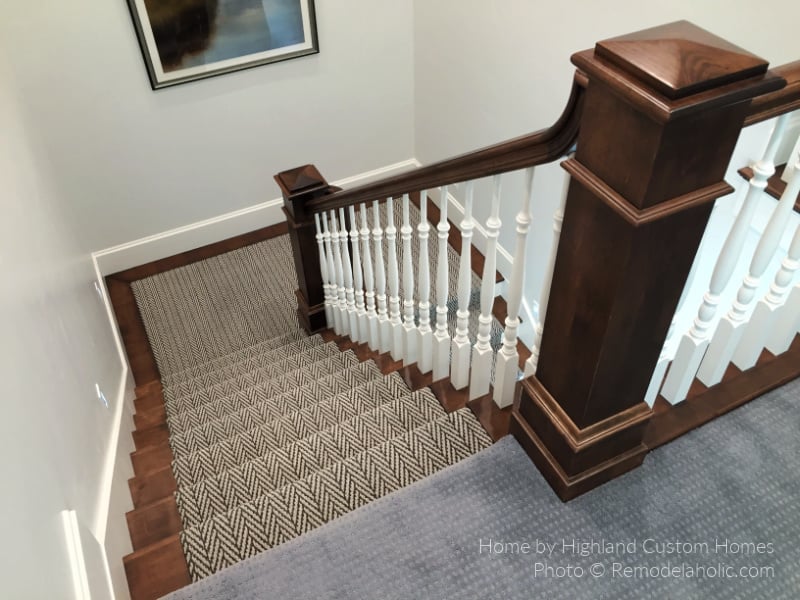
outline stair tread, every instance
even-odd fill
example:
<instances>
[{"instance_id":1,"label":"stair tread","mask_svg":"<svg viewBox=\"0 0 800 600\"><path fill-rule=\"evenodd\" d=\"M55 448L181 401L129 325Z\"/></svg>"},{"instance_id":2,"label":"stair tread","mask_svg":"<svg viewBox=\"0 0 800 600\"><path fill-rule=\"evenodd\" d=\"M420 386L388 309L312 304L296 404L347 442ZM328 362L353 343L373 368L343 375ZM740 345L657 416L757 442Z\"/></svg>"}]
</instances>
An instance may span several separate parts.
<instances>
[{"instance_id":1,"label":"stair tread","mask_svg":"<svg viewBox=\"0 0 800 600\"><path fill-rule=\"evenodd\" d=\"M226 470L245 461L253 459L315 433L357 414L365 412L387 401L410 391L401 377L393 374L331 397L236 436L217 442L176 458L171 464L179 485L187 485Z\"/></svg>"},{"instance_id":2,"label":"stair tread","mask_svg":"<svg viewBox=\"0 0 800 600\"><path fill-rule=\"evenodd\" d=\"M337 349L336 354L300 368L272 377L267 377L262 381L253 381L243 382L238 386L233 383L228 383L222 386L196 393L165 404L169 421L176 415L184 412L196 410L201 406L215 402L223 401L233 396L245 397L250 393L255 393L259 391L264 395L274 395L306 384L359 362L354 353L350 352L340 352Z\"/></svg>"},{"instance_id":3,"label":"stair tread","mask_svg":"<svg viewBox=\"0 0 800 600\"><path fill-rule=\"evenodd\" d=\"M125 513L133 549L137 551L149 545L160 541L182 530L182 521L174 497L167 497Z\"/></svg>"},{"instance_id":4,"label":"stair tread","mask_svg":"<svg viewBox=\"0 0 800 600\"><path fill-rule=\"evenodd\" d=\"M180 535L191 577L196 580L298 536L389 493L406 486L457 462L490 445L491 440L468 409L461 409L311 475L182 531Z\"/></svg>"},{"instance_id":5,"label":"stair tread","mask_svg":"<svg viewBox=\"0 0 800 600\"><path fill-rule=\"evenodd\" d=\"M196 525L214 515L228 510L309 475L442 417L447 414L429 389L407 394L345 421L209 478L201 480L192 485L179 487L175 495L185 527Z\"/></svg>"},{"instance_id":6,"label":"stair tread","mask_svg":"<svg viewBox=\"0 0 800 600\"><path fill-rule=\"evenodd\" d=\"M313 407L323 402L330 403L333 398L341 399L371 383L379 384L383 387L389 386L393 389L410 390L401 377L382 376L376 372L368 372L368 377L364 380L340 390L333 390L328 386L320 386L318 381L291 392L272 397L265 401L228 414L223 417L180 432L173 432L170 441L175 458L179 458L203 448L211 446L282 419L301 418L309 414ZM385 393L385 390L377 390L373 392Z\"/></svg>"},{"instance_id":7,"label":"stair tread","mask_svg":"<svg viewBox=\"0 0 800 600\"><path fill-rule=\"evenodd\" d=\"M123 563L131 591L131 597L139 600L160 598L164 595L191 583L191 579L186 563L179 535L176 534L158 542L147 546L123 557Z\"/></svg>"},{"instance_id":8,"label":"stair tread","mask_svg":"<svg viewBox=\"0 0 800 600\"><path fill-rule=\"evenodd\" d=\"M273 384L246 389L214 402L204 404L191 411L185 411L168 418L167 422L172 433L179 434L191 429L226 417L262 403L279 404L284 401L291 402L293 397L303 393L310 388L323 388L328 394L341 392L383 375L372 362L362 363L354 362L316 380L306 381L303 385L287 390L276 391Z\"/></svg>"},{"instance_id":9,"label":"stair tread","mask_svg":"<svg viewBox=\"0 0 800 600\"><path fill-rule=\"evenodd\" d=\"M159 406L152 407L146 410L137 411L133 416L135 426L137 430L145 429L157 425L166 423L166 412L163 403Z\"/></svg>"},{"instance_id":10,"label":"stair tread","mask_svg":"<svg viewBox=\"0 0 800 600\"><path fill-rule=\"evenodd\" d=\"M169 439L169 430L165 422L164 423L133 431L132 434L136 450L142 450L148 447L158 445Z\"/></svg>"},{"instance_id":11,"label":"stair tread","mask_svg":"<svg viewBox=\"0 0 800 600\"><path fill-rule=\"evenodd\" d=\"M324 341L321 336L315 335L306 338L302 338L291 343L262 353L251 355L229 363L220 365L179 381L164 385L166 399L206 388L254 371L266 368L276 363L298 356L314 348L325 345Z\"/></svg>"},{"instance_id":12,"label":"stair tread","mask_svg":"<svg viewBox=\"0 0 800 600\"><path fill-rule=\"evenodd\" d=\"M218 365L237 360L279 348L290 344L294 341L306 338L308 334L301 330L294 330L284 334L258 343L225 355L206 361L197 363L189 367L166 374L162 374L162 385L170 385L204 372L208 370L214 370Z\"/></svg>"},{"instance_id":13,"label":"stair tread","mask_svg":"<svg viewBox=\"0 0 800 600\"><path fill-rule=\"evenodd\" d=\"M128 483L131 496L134 507L137 508L153 502L162 498L171 497L178 487L170 464L142 476L137 476L129 479Z\"/></svg>"},{"instance_id":14,"label":"stair tread","mask_svg":"<svg viewBox=\"0 0 800 600\"><path fill-rule=\"evenodd\" d=\"M223 371L222 379L215 382L205 383L202 378L189 380L163 390L164 399L167 406L185 397L201 392L212 395L235 391L244 387L248 387L273 378L283 373L306 367L323 359L334 356L341 351L334 343L330 342L319 345L307 347L291 355L282 354L280 358L272 361L265 365L246 371L239 371L234 368L228 369Z\"/></svg>"}]
</instances>

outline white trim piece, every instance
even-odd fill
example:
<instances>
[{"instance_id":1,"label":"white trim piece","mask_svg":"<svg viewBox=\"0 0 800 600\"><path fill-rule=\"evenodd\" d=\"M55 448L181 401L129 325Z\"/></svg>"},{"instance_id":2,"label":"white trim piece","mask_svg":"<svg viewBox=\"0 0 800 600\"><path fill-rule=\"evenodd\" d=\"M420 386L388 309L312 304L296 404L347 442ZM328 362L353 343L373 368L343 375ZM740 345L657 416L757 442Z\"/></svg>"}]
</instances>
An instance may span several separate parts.
<instances>
[{"instance_id":1,"label":"white trim piece","mask_svg":"<svg viewBox=\"0 0 800 600\"><path fill-rule=\"evenodd\" d=\"M91 600L88 577L81 540L79 525L76 511L72 510L62 510L61 515L62 521L71 571L73 586L73 597L77 600Z\"/></svg>"},{"instance_id":2,"label":"white trim piece","mask_svg":"<svg viewBox=\"0 0 800 600\"><path fill-rule=\"evenodd\" d=\"M103 276L164 258L262 228L283 221L284 217L281 209L283 200L278 198L166 231L112 247L94 252L92 256ZM332 182L332 185L344 187L357 183L364 184L377 179L412 169L420 164L416 159L413 158Z\"/></svg>"},{"instance_id":3,"label":"white trim piece","mask_svg":"<svg viewBox=\"0 0 800 600\"><path fill-rule=\"evenodd\" d=\"M784 147L781 148L778 155L778 164L785 163L787 164L782 176L784 182L788 183L795 169L792 158L797 156L800 151L800 109L791 114L785 137Z\"/></svg>"}]
</instances>

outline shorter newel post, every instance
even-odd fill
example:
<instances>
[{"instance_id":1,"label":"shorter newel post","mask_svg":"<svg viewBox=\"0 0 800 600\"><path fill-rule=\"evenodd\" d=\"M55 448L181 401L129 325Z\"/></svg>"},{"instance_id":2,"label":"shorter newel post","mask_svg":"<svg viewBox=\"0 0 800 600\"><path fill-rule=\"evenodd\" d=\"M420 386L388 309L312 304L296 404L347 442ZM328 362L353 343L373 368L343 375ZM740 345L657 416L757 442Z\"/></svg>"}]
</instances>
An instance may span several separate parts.
<instances>
[{"instance_id":1,"label":"shorter newel post","mask_svg":"<svg viewBox=\"0 0 800 600\"><path fill-rule=\"evenodd\" d=\"M289 233L298 281L297 297L299 321L303 328L310 333L324 329L328 326L325 311L325 293L316 234L314 217L305 210L305 204L309 201L331 193L332 188L313 165L305 165L300 167L279 173L274 178L282 192L284 200L283 210L288 222Z\"/></svg>"}]
</instances>

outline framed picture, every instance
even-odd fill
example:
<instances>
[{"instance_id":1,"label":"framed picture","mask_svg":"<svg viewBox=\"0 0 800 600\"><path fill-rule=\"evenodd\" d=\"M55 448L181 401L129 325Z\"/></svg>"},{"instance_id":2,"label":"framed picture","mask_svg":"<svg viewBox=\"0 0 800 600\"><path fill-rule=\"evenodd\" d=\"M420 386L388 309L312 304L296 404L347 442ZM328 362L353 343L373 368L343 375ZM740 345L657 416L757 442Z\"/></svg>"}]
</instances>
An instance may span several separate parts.
<instances>
[{"instance_id":1,"label":"framed picture","mask_svg":"<svg viewBox=\"0 0 800 600\"><path fill-rule=\"evenodd\" d=\"M153 89L164 87L252 67L312 54L319 52L313 0L128 0L131 12Z\"/></svg>"}]
</instances>

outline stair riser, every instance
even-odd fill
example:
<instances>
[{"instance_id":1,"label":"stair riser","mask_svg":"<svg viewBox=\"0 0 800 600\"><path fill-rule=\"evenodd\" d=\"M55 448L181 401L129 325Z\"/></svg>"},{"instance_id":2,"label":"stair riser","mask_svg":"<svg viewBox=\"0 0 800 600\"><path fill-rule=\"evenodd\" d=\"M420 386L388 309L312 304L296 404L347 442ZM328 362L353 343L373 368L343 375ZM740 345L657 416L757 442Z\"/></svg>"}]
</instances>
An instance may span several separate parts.
<instances>
[{"instance_id":1,"label":"stair riser","mask_svg":"<svg viewBox=\"0 0 800 600\"><path fill-rule=\"evenodd\" d=\"M296 369L301 366L297 357L306 353L313 349L318 350L324 343L320 336L313 336L295 342L288 346L273 350L265 354L248 357L216 368L185 379L183 381L170 384L164 386L165 398L169 399L197 392L252 372L273 371L278 373Z\"/></svg>"},{"instance_id":2,"label":"stair riser","mask_svg":"<svg viewBox=\"0 0 800 600\"><path fill-rule=\"evenodd\" d=\"M304 368L259 380L252 376L245 382L234 383L230 382L196 394L185 396L165 404L169 421L182 412L194 411L207 404L224 400L234 396L246 397L253 390L258 389L269 395L275 395L310 383L330 374L358 364L357 358L350 352L333 356L312 364Z\"/></svg>"},{"instance_id":3,"label":"stair riser","mask_svg":"<svg viewBox=\"0 0 800 600\"><path fill-rule=\"evenodd\" d=\"M250 369L252 363L248 361L242 370L235 366L175 385L164 389L165 402L170 405L185 397L200 393L215 395L250 387L280 376L288 372L306 368L315 363L338 355L339 351L335 344L315 345L293 355L291 349L284 352L280 350L275 351L279 357L268 360L266 365Z\"/></svg>"},{"instance_id":4,"label":"stair riser","mask_svg":"<svg viewBox=\"0 0 800 600\"><path fill-rule=\"evenodd\" d=\"M349 401L350 395L359 393L376 397L409 391L401 379L394 377L390 379L378 378L366 382L362 385L348 387L345 391L336 392L327 387L312 385L303 389L302 393L282 396L279 401L268 401L230 415L224 418L190 430L180 434L173 433L171 444L176 458L182 458L190 454L242 436L276 422L289 420L293 418L305 421L321 412L334 413L336 404Z\"/></svg>"},{"instance_id":5,"label":"stair riser","mask_svg":"<svg viewBox=\"0 0 800 600\"><path fill-rule=\"evenodd\" d=\"M185 527L191 527L211 518L296 481L308 477L314 473L424 425L447 414L431 395L418 393L386 404L373 411L274 452L214 478L204 480L192 486L181 488L176 497Z\"/></svg>"},{"instance_id":6,"label":"stair riser","mask_svg":"<svg viewBox=\"0 0 800 600\"><path fill-rule=\"evenodd\" d=\"M197 580L304 533L461 460L490 445L491 441L469 411L462 410L399 438L321 471L307 478L183 531L181 538L192 578Z\"/></svg>"},{"instance_id":7,"label":"stair riser","mask_svg":"<svg viewBox=\"0 0 800 600\"><path fill-rule=\"evenodd\" d=\"M173 464L173 470L180 486L189 485L207 478L307 437L347 419L374 409L393 398L409 391L402 383L394 383L393 390L386 395L376 395L370 390L356 390L359 394L344 398L330 399L246 433L196 451L175 460Z\"/></svg>"}]
</instances>

